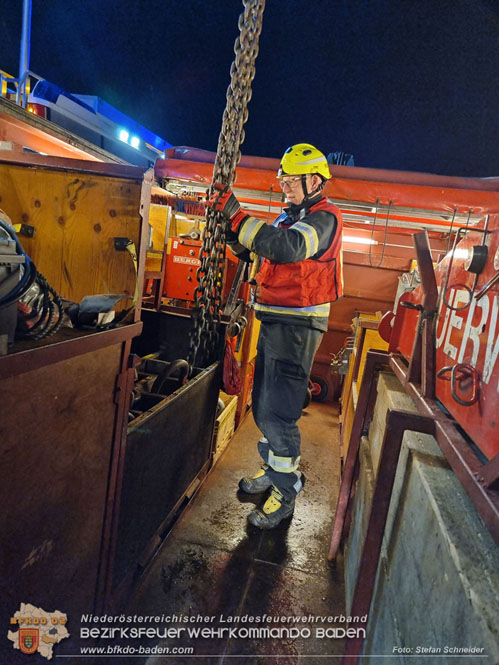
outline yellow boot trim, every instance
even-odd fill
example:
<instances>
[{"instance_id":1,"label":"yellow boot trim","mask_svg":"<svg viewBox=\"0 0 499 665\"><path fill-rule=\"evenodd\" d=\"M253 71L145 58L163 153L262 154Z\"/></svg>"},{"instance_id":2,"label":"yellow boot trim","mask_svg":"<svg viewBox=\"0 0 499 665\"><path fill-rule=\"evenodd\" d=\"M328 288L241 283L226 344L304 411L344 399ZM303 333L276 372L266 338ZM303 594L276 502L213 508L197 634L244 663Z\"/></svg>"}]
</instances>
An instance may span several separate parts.
<instances>
[{"instance_id":1,"label":"yellow boot trim","mask_svg":"<svg viewBox=\"0 0 499 665\"><path fill-rule=\"evenodd\" d=\"M264 475L265 475L266 469L268 467L261 467L251 478L251 479L255 479L259 478Z\"/></svg>"},{"instance_id":2,"label":"yellow boot trim","mask_svg":"<svg viewBox=\"0 0 499 665\"><path fill-rule=\"evenodd\" d=\"M282 495L277 490L273 489L272 493L265 503L263 507L263 512L266 514L271 514L275 512L281 508L282 502Z\"/></svg>"}]
</instances>

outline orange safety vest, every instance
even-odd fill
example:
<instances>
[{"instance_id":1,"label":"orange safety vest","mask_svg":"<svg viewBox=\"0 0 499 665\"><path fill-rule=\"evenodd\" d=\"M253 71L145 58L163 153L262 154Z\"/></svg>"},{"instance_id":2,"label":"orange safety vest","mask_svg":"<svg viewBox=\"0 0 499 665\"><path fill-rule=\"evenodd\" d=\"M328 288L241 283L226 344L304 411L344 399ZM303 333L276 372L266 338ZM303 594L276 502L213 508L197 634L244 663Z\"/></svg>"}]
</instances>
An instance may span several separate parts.
<instances>
[{"instance_id":1,"label":"orange safety vest","mask_svg":"<svg viewBox=\"0 0 499 665\"><path fill-rule=\"evenodd\" d=\"M336 215L337 223L332 245L317 259L309 258L299 262L277 264L264 257L259 271L256 276L257 286L256 301L263 304L296 307L306 307L335 301L343 295L342 270L342 218L341 211L324 197L309 209L310 213L319 210L325 210Z\"/></svg>"}]
</instances>

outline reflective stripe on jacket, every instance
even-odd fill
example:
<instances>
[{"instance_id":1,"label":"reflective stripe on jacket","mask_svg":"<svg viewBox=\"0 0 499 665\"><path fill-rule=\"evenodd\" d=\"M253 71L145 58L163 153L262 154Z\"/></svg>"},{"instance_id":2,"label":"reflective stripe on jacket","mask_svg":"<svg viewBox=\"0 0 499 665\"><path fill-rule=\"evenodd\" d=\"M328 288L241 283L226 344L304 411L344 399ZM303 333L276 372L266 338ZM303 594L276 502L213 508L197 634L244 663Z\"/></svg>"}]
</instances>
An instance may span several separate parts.
<instances>
[{"instance_id":1,"label":"reflective stripe on jacket","mask_svg":"<svg viewBox=\"0 0 499 665\"><path fill-rule=\"evenodd\" d=\"M302 261L291 263L275 263L268 259L263 259L260 269L256 276L257 287L256 302L265 305L272 305L284 308L309 308L316 305L333 302L343 295L342 272L342 217L339 209L324 197L309 209L309 214L322 209L335 215L337 222L333 240L329 248L318 258L309 258ZM306 216L298 223L302 226L306 226ZM285 220L281 220L279 226L285 225Z\"/></svg>"}]
</instances>

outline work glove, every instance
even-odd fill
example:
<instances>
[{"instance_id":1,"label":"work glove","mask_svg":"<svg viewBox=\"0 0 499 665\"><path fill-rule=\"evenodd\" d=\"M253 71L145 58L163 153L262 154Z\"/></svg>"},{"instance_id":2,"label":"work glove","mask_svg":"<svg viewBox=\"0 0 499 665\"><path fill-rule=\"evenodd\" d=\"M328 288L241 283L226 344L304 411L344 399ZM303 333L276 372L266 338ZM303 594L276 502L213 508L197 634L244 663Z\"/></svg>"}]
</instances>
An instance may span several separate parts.
<instances>
[{"instance_id":1,"label":"work glove","mask_svg":"<svg viewBox=\"0 0 499 665\"><path fill-rule=\"evenodd\" d=\"M251 262L252 260L250 257L250 251L242 245L237 241L236 234L231 235L236 239L231 239L228 234L227 240L227 244L230 249L237 259L241 260L245 262Z\"/></svg>"},{"instance_id":2,"label":"work glove","mask_svg":"<svg viewBox=\"0 0 499 665\"><path fill-rule=\"evenodd\" d=\"M207 202L207 205L217 212L221 212L226 219L230 220L231 224L230 230L236 235L241 223L248 215L241 210L240 204L230 188L224 186L220 183L215 183L213 193Z\"/></svg>"}]
</instances>

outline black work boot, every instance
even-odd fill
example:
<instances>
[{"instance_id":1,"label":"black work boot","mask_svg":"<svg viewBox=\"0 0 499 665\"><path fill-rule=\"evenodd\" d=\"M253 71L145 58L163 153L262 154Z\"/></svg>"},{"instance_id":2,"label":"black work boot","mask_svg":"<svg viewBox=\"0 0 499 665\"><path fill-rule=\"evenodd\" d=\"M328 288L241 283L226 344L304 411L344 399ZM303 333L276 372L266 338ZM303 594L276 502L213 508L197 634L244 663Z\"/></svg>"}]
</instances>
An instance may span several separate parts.
<instances>
[{"instance_id":1,"label":"black work boot","mask_svg":"<svg viewBox=\"0 0 499 665\"><path fill-rule=\"evenodd\" d=\"M243 492L251 494L257 494L262 492L272 486L272 482L266 474L267 469L270 468L265 464L251 477L244 477L239 482L239 487Z\"/></svg>"},{"instance_id":2,"label":"black work boot","mask_svg":"<svg viewBox=\"0 0 499 665\"><path fill-rule=\"evenodd\" d=\"M271 494L262 507L254 510L249 514L248 519L251 524L262 529L271 529L277 526L280 522L293 514L295 503L295 497L285 498L276 486L272 486Z\"/></svg>"}]
</instances>

